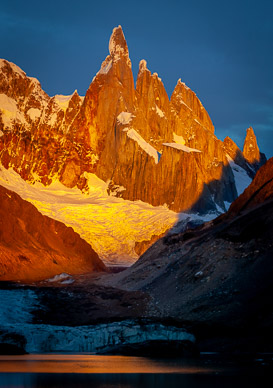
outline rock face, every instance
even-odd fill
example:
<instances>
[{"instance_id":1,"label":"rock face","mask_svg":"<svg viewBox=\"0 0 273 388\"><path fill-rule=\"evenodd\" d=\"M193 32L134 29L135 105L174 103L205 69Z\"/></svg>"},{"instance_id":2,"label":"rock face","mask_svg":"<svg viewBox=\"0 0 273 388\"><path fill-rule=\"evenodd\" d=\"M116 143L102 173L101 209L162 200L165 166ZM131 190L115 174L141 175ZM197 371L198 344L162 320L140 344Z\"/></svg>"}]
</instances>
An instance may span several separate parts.
<instances>
[{"instance_id":1,"label":"rock face","mask_svg":"<svg viewBox=\"0 0 273 388\"><path fill-rule=\"evenodd\" d=\"M57 96L50 98L42 89L37 79L28 76L17 66L4 60L0 60L0 145L1 161L5 168L10 166L26 180L31 181L39 180L46 185L52 183L52 178L56 176L65 181L65 175L70 167L67 163L67 157L73 150L74 146L66 135L73 120L80 108L82 101L76 90L71 96Z\"/></svg>"},{"instance_id":2,"label":"rock face","mask_svg":"<svg viewBox=\"0 0 273 388\"><path fill-rule=\"evenodd\" d=\"M260 154L259 148L257 144L257 140L252 127L251 127L247 129L247 132L244 144L243 150L243 154L247 162L255 167L258 168L265 163L265 155L261 153Z\"/></svg>"},{"instance_id":3,"label":"rock face","mask_svg":"<svg viewBox=\"0 0 273 388\"><path fill-rule=\"evenodd\" d=\"M232 202L237 195L233 173L226 155L228 146L216 138L210 117L195 93L179 80L170 99L158 74L149 72L145 59L140 62L139 71L135 88L127 44L121 27L114 28L109 44L109 53L89 87L83 102L76 92L68 98L61 96L50 97L42 90L38 81L32 78L26 77L25 73L15 65L3 60L0 64L0 107L1 111L0 126L0 159L5 168L12 167L25 179L32 182L39 179L46 186L54 179L58 179L68 187L76 186L83 190L87 190L85 172L92 172L109 184L109 191L130 200L141 200L154 205L166 204L174 211L196 210L202 212L214 209L218 206L225 210L225 202ZM256 142L252 149L248 134L243 154L240 152L240 165L251 174L248 162L256 170L264 160L257 161L258 150Z\"/></svg>"},{"instance_id":4,"label":"rock face","mask_svg":"<svg viewBox=\"0 0 273 388\"><path fill-rule=\"evenodd\" d=\"M244 156L243 153L232 139L228 137L226 137L223 142L226 153L235 163L246 171L248 175L252 178L255 176L256 168L253 168L248 162Z\"/></svg>"},{"instance_id":5,"label":"rock face","mask_svg":"<svg viewBox=\"0 0 273 388\"><path fill-rule=\"evenodd\" d=\"M104 271L105 267L90 245L83 240L72 228L39 213L35 207L28 202L23 200L15 193L0 186L0 280L33 281L49 278L64 271L72 274L93 271Z\"/></svg>"}]
</instances>

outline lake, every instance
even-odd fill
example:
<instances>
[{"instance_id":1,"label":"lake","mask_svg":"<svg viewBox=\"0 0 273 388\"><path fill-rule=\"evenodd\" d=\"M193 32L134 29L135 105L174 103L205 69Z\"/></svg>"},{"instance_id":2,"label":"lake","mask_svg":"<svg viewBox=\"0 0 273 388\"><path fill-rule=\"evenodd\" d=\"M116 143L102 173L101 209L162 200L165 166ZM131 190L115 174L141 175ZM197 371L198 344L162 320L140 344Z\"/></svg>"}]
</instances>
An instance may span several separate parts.
<instances>
[{"instance_id":1,"label":"lake","mask_svg":"<svg viewBox=\"0 0 273 388\"><path fill-rule=\"evenodd\" d=\"M112 356L102 356L87 354L33 354L20 356L0 356L0 388L32 388L36 387L45 388L73 387L112 388L117 387L124 388L149 387L164 388L181 387L185 388L214 387L230 387L234 388L241 387L272 387L272 355L249 356L221 357L216 354L202 354L198 359L154 359L142 357Z\"/></svg>"}]
</instances>

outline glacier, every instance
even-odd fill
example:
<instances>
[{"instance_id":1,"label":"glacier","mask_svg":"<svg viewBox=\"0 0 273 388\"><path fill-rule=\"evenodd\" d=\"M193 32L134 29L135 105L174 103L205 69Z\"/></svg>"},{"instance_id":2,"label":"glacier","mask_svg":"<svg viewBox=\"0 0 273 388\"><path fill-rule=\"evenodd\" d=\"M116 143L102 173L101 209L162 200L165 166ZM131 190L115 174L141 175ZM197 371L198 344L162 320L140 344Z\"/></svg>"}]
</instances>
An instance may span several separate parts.
<instances>
[{"instance_id":1,"label":"glacier","mask_svg":"<svg viewBox=\"0 0 273 388\"><path fill-rule=\"evenodd\" d=\"M84 239L89 243L107 265L118 265L129 266L137 260L138 256L134 250L135 243L151 239L153 235L159 235L173 228L183 220L207 221L216 217L218 213L211 213L201 217L197 214L175 213L166 206L155 206L139 201L131 201L107 195L107 184L93 174L85 174L88 180L89 188L89 194L84 194L77 188L70 189L63 185L57 180L47 187L38 182L32 185L25 181L12 169L7 170L0 165L0 185L19 194L22 198L30 202L43 214L62 222L71 227Z\"/></svg>"},{"instance_id":2,"label":"glacier","mask_svg":"<svg viewBox=\"0 0 273 388\"><path fill-rule=\"evenodd\" d=\"M32 323L33 315L34 311L43 308L40 304L34 290L22 288L14 289L0 290L0 343L9 343L20 346L15 340L19 338L25 338L24 349L27 353L66 352L75 352L106 353L125 345L140 345L143 343L151 341L185 341L195 344L195 339L194 335L181 328L156 322L130 319L114 322L105 323L81 326L64 326Z\"/></svg>"}]
</instances>

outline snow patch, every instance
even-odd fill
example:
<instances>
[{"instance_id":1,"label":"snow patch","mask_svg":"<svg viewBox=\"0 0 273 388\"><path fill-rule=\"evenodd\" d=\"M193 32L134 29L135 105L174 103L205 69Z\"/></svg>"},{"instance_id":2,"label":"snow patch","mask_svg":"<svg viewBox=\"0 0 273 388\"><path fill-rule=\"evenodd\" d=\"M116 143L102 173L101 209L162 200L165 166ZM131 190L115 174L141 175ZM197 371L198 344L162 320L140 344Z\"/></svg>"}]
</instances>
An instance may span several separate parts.
<instances>
[{"instance_id":1,"label":"snow patch","mask_svg":"<svg viewBox=\"0 0 273 388\"><path fill-rule=\"evenodd\" d=\"M156 113L162 118L166 117L165 116L162 110L156 105Z\"/></svg>"},{"instance_id":2,"label":"snow patch","mask_svg":"<svg viewBox=\"0 0 273 388\"><path fill-rule=\"evenodd\" d=\"M200 121L198 121L195 117L194 121L198 123L198 124L204 128L205 128L203 124L200 123Z\"/></svg>"},{"instance_id":3,"label":"snow patch","mask_svg":"<svg viewBox=\"0 0 273 388\"><path fill-rule=\"evenodd\" d=\"M74 95L76 92L77 94L77 89L70 95L55 95L54 98L55 101L60 108L61 108L65 113L69 105L69 103L71 99ZM81 100L82 102L84 98L83 96L79 96Z\"/></svg>"},{"instance_id":4,"label":"snow patch","mask_svg":"<svg viewBox=\"0 0 273 388\"><path fill-rule=\"evenodd\" d=\"M114 62L116 62L121 59L119 58L122 56L126 56L127 58L127 63L131 68L131 63L128 57L128 55L122 46L118 45L115 44L115 48L112 52L110 51L111 54Z\"/></svg>"},{"instance_id":5,"label":"snow patch","mask_svg":"<svg viewBox=\"0 0 273 388\"><path fill-rule=\"evenodd\" d=\"M65 102L69 101L74 94L74 93L70 95L56 95L54 96L57 102L61 103L65 103Z\"/></svg>"},{"instance_id":6,"label":"snow patch","mask_svg":"<svg viewBox=\"0 0 273 388\"><path fill-rule=\"evenodd\" d=\"M51 278L46 280L48 282L63 282L64 280L68 280L72 279L72 276L66 273L60 273L62 274L55 275L55 276Z\"/></svg>"},{"instance_id":7,"label":"snow patch","mask_svg":"<svg viewBox=\"0 0 273 388\"><path fill-rule=\"evenodd\" d=\"M173 131L173 138L174 142L178 144L185 145L185 141L183 137L183 136L176 135Z\"/></svg>"},{"instance_id":8,"label":"snow patch","mask_svg":"<svg viewBox=\"0 0 273 388\"><path fill-rule=\"evenodd\" d=\"M187 105L183 99L182 94L177 91L175 91L175 94L176 98L180 104L186 106L187 108L188 109L192 111L192 108ZM176 112L175 110L174 112Z\"/></svg>"},{"instance_id":9,"label":"snow patch","mask_svg":"<svg viewBox=\"0 0 273 388\"><path fill-rule=\"evenodd\" d=\"M181 81L181 77L179 80L178 78L177 84L179 84L183 85L185 89L190 90L190 89L185 83Z\"/></svg>"},{"instance_id":10,"label":"snow patch","mask_svg":"<svg viewBox=\"0 0 273 388\"><path fill-rule=\"evenodd\" d=\"M39 109L35 108L30 108L27 112L28 115L32 121L35 121L37 119L41 116L41 111Z\"/></svg>"},{"instance_id":11,"label":"snow patch","mask_svg":"<svg viewBox=\"0 0 273 388\"><path fill-rule=\"evenodd\" d=\"M231 204L230 202L224 201L224 203L226 211L228 211Z\"/></svg>"},{"instance_id":12,"label":"snow patch","mask_svg":"<svg viewBox=\"0 0 273 388\"><path fill-rule=\"evenodd\" d=\"M10 65L14 73L22 77L25 77L26 75L26 73L19 67L13 63L8 61L4 59L0 59L0 68L4 67L6 64L7 62Z\"/></svg>"},{"instance_id":13,"label":"snow patch","mask_svg":"<svg viewBox=\"0 0 273 388\"><path fill-rule=\"evenodd\" d=\"M9 97L4 94L0 94L0 109L2 113L2 120L4 124L5 127L10 127L12 124L14 120L19 122L23 124L27 124L24 117L23 113L19 110L17 104L15 100Z\"/></svg>"},{"instance_id":14,"label":"snow patch","mask_svg":"<svg viewBox=\"0 0 273 388\"><path fill-rule=\"evenodd\" d=\"M116 37L116 32L122 28L119 26L115 28L114 28L111 36L109 42L109 52L113 61L114 62L118 62L116 61L120 60L121 56L125 56L127 61L127 65L131 68L131 62L129 58L128 47L127 49L126 42L125 42L125 46L123 48L121 45L117 44ZM123 37L124 41L125 41L125 39L123 35ZM124 34L123 33L121 29L122 35Z\"/></svg>"},{"instance_id":15,"label":"snow patch","mask_svg":"<svg viewBox=\"0 0 273 388\"><path fill-rule=\"evenodd\" d=\"M111 68L112 66L112 60L108 61L110 62L105 61L103 62L100 70L98 74L107 74Z\"/></svg>"},{"instance_id":16,"label":"snow patch","mask_svg":"<svg viewBox=\"0 0 273 388\"><path fill-rule=\"evenodd\" d=\"M199 278L203 276L203 271L197 271L199 272L195 273L194 277L197 278Z\"/></svg>"},{"instance_id":17,"label":"snow patch","mask_svg":"<svg viewBox=\"0 0 273 388\"><path fill-rule=\"evenodd\" d=\"M162 81L160 77L158 76L158 72L157 74L156 72L152 74L152 77L156 78L161 82Z\"/></svg>"},{"instance_id":18,"label":"snow patch","mask_svg":"<svg viewBox=\"0 0 273 388\"><path fill-rule=\"evenodd\" d=\"M69 279L61 281L61 284L73 284L74 283L74 279L72 278L70 279Z\"/></svg>"},{"instance_id":19,"label":"snow patch","mask_svg":"<svg viewBox=\"0 0 273 388\"><path fill-rule=\"evenodd\" d=\"M1 93L0 96L0 103L1 109L7 111L11 113L16 113L18 110L17 104L15 100L9 97L5 94Z\"/></svg>"},{"instance_id":20,"label":"snow patch","mask_svg":"<svg viewBox=\"0 0 273 388\"><path fill-rule=\"evenodd\" d=\"M215 197L214 199L214 203L217 211L221 214L226 210L224 209L217 204L215 200Z\"/></svg>"},{"instance_id":21,"label":"snow patch","mask_svg":"<svg viewBox=\"0 0 273 388\"><path fill-rule=\"evenodd\" d=\"M188 147L182 144L174 143L163 143L164 146L166 146L174 148L185 152L190 153L194 152L201 153L201 151L199 150Z\"/></svg>"},{"instance_id":22,"label":"snow patch","mask_svg":"<svg viewBox=\"0 0 273 388\"><path fill-rule=\"evenodd\" d=\"M149 155L154 158L156 164L158 164L159 160L159 158L157 150L144 140L139 133L134 130L135 129L124 128L123 131L126 132L127 132L127 136L137 142L140 147Z\"/></svg>"},{"instance_id":23,"label":"snow patch","mask_svg":"<svg viewBox=\"0 0 273 388\"><path fill-rule=\"evenodd\" d=\"M182 96L179 95L179 100L180 104L184 105L185 106L190 110L192 111L192 108L187 105L184 101L182 97Z\"/></svg>"},{"instance_id":24,"label":"snow patch","mask_svg":"<svg viewBox=\"0 0 273 388\"><path fill-rule=\"evenodd\" d=\"M69 103L70 100L73 95L73 94L71 95L55 95L54 97L55 101L60 108L65 112L67 110Z\"/></svg>"},{"instance_id":25,"label":"snow patch","mask_svg":"<svg viewBox=\"0 0 273 388\"><path fill-rule=\"evenodd\" d=\"M123 125L125 125L130 123L133 117L132 113L126 112L124 112L124 111L120 113L117 117L118 122Z\"/></svg>"},{"instance_id":26,"label":"snow patch","mask_svg":"<svg viewBox=\"0 0 273 388\"><path fill-rule=\"evenodd\" d=\"M28 77L33 83L39 86L40 86L40 83L38 79L34 77Z\"/></svg>"},{"instance_id":27,"label":"snow patch","mask_svg":"<svg viewBox=\"0 0 273 388\"><path fill-rule=\"evenodd\" d=\"M139 64L139 71L141 72L147 70L147 64L146 60L142 59Z\"/></svg>"},{"instance_id":28,"label":"snow patch","mask_svg":"<svg viewBox=\"0 0 273 388\"><path fill-rule=\"evenodd\" d=\"M54 112L47 121L47 124L51 126L54 126L57 120L57 114L58 113Z\"/></svg>"},{"instance_id":29,"label":"snow patch","mask_svg":"<svg viewBox=\"0 0 273 388\"><path fill-rule=\"evenodd\" d=\"M11 62L9 62L10 65L13 71L13 72L22 77L25 77L26 75L26 73L18 66Z\"/></svg>"},{"instance_id":30,"label":"snow patch","mask_svg":"<svg viewBox=\"0 0 273 388\"><path fill-rule=\"evenodd\" d=\"M238 196L243 193L244 190L249 186L252 181L252 180L244 169L235 163L233 159L227 154L226 155L228 161L233 173L236 187Z\"/></svg>"}]
</instances>

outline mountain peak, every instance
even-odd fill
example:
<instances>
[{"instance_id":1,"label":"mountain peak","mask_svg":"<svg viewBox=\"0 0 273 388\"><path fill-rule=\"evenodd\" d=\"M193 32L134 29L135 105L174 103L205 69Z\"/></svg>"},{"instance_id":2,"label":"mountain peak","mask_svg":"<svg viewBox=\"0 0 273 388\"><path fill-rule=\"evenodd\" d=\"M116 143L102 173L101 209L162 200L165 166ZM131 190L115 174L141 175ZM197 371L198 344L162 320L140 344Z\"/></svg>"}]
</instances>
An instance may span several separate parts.
<instances>
[{"instance_id":1,"label":"mountain peak","mask_svg":"<svg viewBox=\"0 0 273 388\"><path fill-rule=\"evenodd\" d=\"M243 154L246 160L251 164L259 163L261 158L259 149L254 131L252 127L249 127L246 132L246 136L243 149Z\"/></svg>"},{"instance_id":2,"label":"mountain peak","mask_svg":"<svg viewBox=\"0 0 273 388\"><path fill-rule=\"evenodd\" d=\"M121 26L119 25L120 26L114 28L111 36L109 42L109 51L110 55L114 61L119 60L121 56L126 56L129 60L129 53L127 43L124 36L123 31Z\"/></svg>"},{"instance_id":3,"label":"mountain peak","mask_svg":"<svg viewBox=\"0 0 273 388\"><path fill-rule=\"evenodd\" d=\"M4 59L0 59L0 69L2 69L6 71L11 72L22 77L25 77L26 75L26 73L18 66L11 62Z\"/></svg>"},{"instance_id":4,"label":"mountain peak","mask_svg":"<svg viewBox=\"0 0 273 388\"><path fill-rule=\"evenodd\" d=\"M146 60L142 59L139 63L139 72L141 72L147 70L147 64Z\"/></svg>"}]
</instances>

